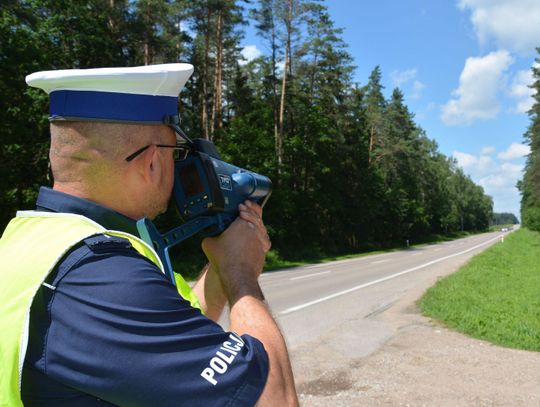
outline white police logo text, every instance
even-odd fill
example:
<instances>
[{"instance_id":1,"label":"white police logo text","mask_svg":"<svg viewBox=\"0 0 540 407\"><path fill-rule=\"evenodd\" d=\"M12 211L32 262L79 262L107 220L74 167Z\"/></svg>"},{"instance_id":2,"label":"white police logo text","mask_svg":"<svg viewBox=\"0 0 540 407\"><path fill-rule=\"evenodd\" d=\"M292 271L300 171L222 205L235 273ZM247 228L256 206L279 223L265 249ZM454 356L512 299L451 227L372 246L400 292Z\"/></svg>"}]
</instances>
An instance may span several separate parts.
<instances>
[{"instance_id":1,"label":"white police logo text","mask_svg":"<svg viewBox=\"0 0 540 407\"><path fill-rule=\"evenodd\" d=\"M215 378L216 373L221 375L227 372L229 366L234 360L238 353L244 345L243 339L234 334L230 334L229 338L233 341L225 341L217 352L215 356L210 360L209 365L201 372L201 376L210 383L215 386L219 381Z\"/></svg>"}]
</instances>

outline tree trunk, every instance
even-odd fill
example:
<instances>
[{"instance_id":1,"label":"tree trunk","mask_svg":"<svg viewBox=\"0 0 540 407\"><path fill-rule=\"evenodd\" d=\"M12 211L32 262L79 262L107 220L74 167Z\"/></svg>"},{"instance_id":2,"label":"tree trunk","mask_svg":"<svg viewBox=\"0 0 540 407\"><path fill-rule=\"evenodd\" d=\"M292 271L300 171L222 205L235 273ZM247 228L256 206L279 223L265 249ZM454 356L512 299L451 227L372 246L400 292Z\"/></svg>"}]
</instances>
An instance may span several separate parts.
<instances>
[{"instance_id":1,"label":"tree trunk","mask_svg":"<svg viewBox=\"0 0 540 407\"><path fill-rule=\"evenodd\" d=\"M115 6L115 0L110 0L109 2L109 6L111 10L108 17L108 23L110 30L114 32L116 27L115 28L115 23L113 17L112 17L114 12Z\"/></svg>"},{"instance_id":2,"label":"tree trunk","mask_svg":"<svg viewBox=\"0 0 540 407\"><path fill-rule=\"evenodd\" d=\"M201 123L201 127L203 132L203 137L206 139L210 139L209 131L208 126L208 108L207 104L208 94L208 79L209 59L210 37L211 10L208 5L206 23L205 40L204 57L203 80L202 103Z\"/></svg>"},{"instance_id":3,"label":"tree trunk","mask_svg":"<svg viewBox=\"0 0 540 407\"><path fill-rule=\"evenodd\" d=\"M215 42L216 40L216 65L214 79L214 98L211 122L211 127L210 131L211 137L213 137L215 128L221 129L222 125L222 68L223 51L222 40L222 19L223 11L219 10L217 17Z\"/></svg>"},{"instance_id":4,"label":"tree trunk","mask_svg":"<svg viewBox=\"0 0 540 407\"><path fill-rule=\"evenodd\" d=\"M151 8L149 3L147 3L146 14L145 29L144 52L144 64L149 66L152 62L152 52L150 43L150 39L151 35L150 31L152 24L152 19Z\"/></svg>"},{"instance_id":5,"label":"tree trunk","mask_svg":"<svg viewBox=\"0 0 540 407\"><path fill-rule=\"evenodd\" d=\"M315 82L316 71L318 62L318 53L314 53L314 60L310 78L309 97L308 95L309 101L309 102L310 107L313 103L313 98Z\"/></svg>"},{"instance_id":6,"label":"tree trunk","mask_svg":"<svg viewBox=\"0 0 540 407\"><path fill-rule=\"evenodd\" d=\"M272 87L273 109L274 127L274 131L275 147L276 157L279 157L279 128L278 107L277 84L276 61L276 53L277 49L276 36L277 38L276 31L274 21L274 17L272 14Z\"/></svg>"},{"instance_id":7,"label":"tree trunk","mask_svg":"<svg viewBox=\"0 0 540 407\"><path fill-rule=\"evenodd\" d=\"M369 151L368 154L368 164L371 164L372 154L374 148L375 142L375 131L373 126L371 126L370 131Z\"/></svg>"},{"instance_id":8,"label":"tree trunk","mask_svg":"<svg viewBox=\"0 0 540 407\"><path fill-rule=\"evenodd\" d=\"M285 23L287 32L287 36L285 54L285 59L283 71L283 75L281 89L281 94L279 118L279 133L277 143L277 154L278 184L279 184L283 169L283 159L284 117L284 110L287 76L287 71L289 70L290 60L291 37L292 25L293 0L289 0L288 5L288 11Z\"/></svg>"},{"instance_id":9,"label":"tree trunk","mask_svg":"<svg viewBox=\"0 0 540 407\"><path fill-rule=\"evenodd\" d=\"M177 25L176 42L175 47L177 54L177 58L181 57L180 56L181 48L181 40L182 36L181 25L181 18L178 18L177 20L176 27Z\"/></svg>"}]
</instances>

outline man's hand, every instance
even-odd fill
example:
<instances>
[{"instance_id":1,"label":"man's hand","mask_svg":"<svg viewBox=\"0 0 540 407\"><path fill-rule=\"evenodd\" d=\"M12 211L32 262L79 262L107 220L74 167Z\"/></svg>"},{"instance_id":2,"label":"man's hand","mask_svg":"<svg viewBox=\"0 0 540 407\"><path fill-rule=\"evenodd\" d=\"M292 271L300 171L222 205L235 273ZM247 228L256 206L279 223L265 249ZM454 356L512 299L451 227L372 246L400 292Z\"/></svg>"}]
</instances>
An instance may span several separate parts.
<instances>
[{"instance_id":1,"label":"man's hand","mask_svg":"<svg viewBox=\"0 0 540 407\"><path fill-rule=\"evenodd\" d=\"M272 246L262 219L262 207L248 200L244 203L239 205L240 215L220 236L205 239L202 244L203 250L208 258L219 274L226 294L231 305L244 295L252 295L262 299L262 294L258 286L257 280L263 268L266 254Z\"/></svg>"}]
</instances>

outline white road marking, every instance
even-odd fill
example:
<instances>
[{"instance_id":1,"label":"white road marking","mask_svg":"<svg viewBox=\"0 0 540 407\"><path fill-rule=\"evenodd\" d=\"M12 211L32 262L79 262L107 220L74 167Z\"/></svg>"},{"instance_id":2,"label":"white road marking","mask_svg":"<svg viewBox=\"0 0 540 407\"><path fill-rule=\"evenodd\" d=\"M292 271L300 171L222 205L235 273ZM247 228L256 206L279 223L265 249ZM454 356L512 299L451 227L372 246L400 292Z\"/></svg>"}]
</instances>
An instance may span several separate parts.
<instances>
[{"instance_id":1,"label":"white road marking","mask_svg":"<svg viewBox=\"0 0 540 407\"><path fill-rule=\"evenodd\" d=\"M380 257L387 256L395 254L395 252L388 252L390 253L375 254L356 257L351 258L342 260L331 261L304 267L306 269L316 268L320 268L346 263L358 261L369 260Z\"/></svg>"},{"instance_id":2,"label":"white road marking","mask_svg":"<svg viewBox=\"0 0 540 407\"><path fill-rule=\"evenodd\" d=\"M293 275L305 272L305 270L301 268L297 268L299 269L289 269L273 271L265 272L261 274L259 278L263 278L268 280L273 278L278 279L282 278L283 274L287 272L287 275Z\"/></svg>"},{"instance_id":3,"label":"white road marking","mask_svg":"<svg viewBox=\"0 0 540 407\"><path fill-rule=\"evenodd\" d=\"M314 277L319 275L331 273L332 271L333 270L329 270L321 272L320 272L307 275L303 276L296 277L290 278L291 281L296 280L297 280Z\"/></svg>"},{"instance_id":4,"label":"white road marking","mask_svg":"<svg viewBox=\"0 0 540 407\"><path fill-rule=\"evenodd\" d=\"M443 261L467 253L485 245L495 240L500 239L500 234L496 237L488 240L482 243L460 252L445 256L409 269L396 273L386 277L382 278L341 291L297 306L289 308L281 312L280 315L285 315L308 307L361 289L386 281L411 272L418 270Z\"/></svg>"},{"instance_id":5,"label":"white road marking","mask_svg":"<svg viewBox=\"0 0 540 407\"><path fill-rule=\"evenodd\" d=\"M377 261L370 263L371 264L378 264L386 262L391 261L391 259L385 259Z\"/></svg>"}]
</instances>

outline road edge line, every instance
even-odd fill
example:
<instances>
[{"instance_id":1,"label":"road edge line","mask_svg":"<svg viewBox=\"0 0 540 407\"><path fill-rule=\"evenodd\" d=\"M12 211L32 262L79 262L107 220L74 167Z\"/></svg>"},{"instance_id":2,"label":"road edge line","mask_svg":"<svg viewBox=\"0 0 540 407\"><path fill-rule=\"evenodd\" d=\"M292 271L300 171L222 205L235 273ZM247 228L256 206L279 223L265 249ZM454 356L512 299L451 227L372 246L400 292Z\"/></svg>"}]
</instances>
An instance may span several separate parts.
<instances>
[{"instance_id":1,"label":"road edge line","mask_svg":"<svg viewBox=\"0 0 540 407\"><path fill-rule=\"evenodd\" d=\"M397 273L395 274L366 283L329 295L313 301L289 308L279 313L279 315L286 315L308 307L361 289L395 278L400 276L438 263L443 261L469 252L490 243L495 240L500 239L500 235L493 238L466 250L443 257Z\"/></svg>"}]
</instances>

